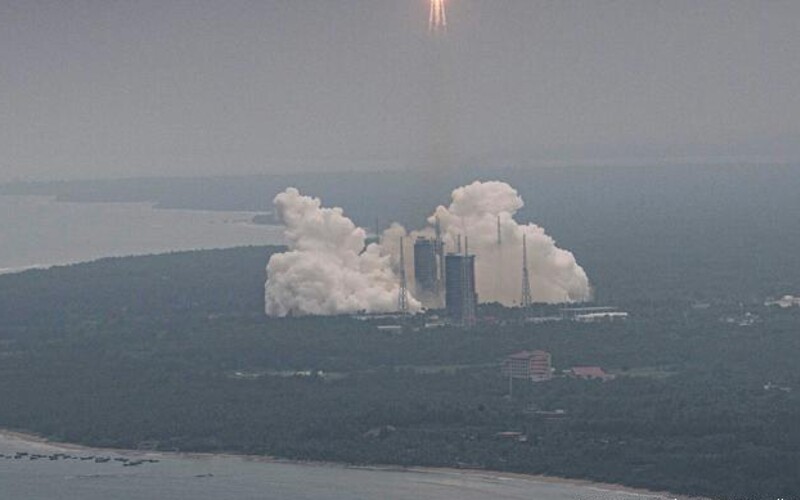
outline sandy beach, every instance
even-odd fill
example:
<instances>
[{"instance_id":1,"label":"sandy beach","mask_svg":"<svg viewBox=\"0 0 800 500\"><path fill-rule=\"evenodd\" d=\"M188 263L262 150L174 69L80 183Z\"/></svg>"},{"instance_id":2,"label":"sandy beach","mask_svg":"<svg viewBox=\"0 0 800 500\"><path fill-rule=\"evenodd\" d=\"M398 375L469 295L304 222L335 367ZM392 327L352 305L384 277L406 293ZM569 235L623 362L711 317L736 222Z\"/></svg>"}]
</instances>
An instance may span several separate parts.
<instances>
[{"instance_id":1,"label":"sandy beach","mask_svg":"<svg viewBox=\"0 0 800 500\"><path fill-rule=\"evenodd\" d=\"M334 462L289 460L270 456L243 455L232 453L206 453L174 452L90 447L78 444L52 441L31 433L0 429L0 440L11 446L19 447L19 451L62 452L111 453L125 457L140 458L202 460L221 457L253 462L300 465L310 467L319 467L366 470L389 472L457 476L466 476L491 481L510 479L542 484L557 484L581 487L607 493L617 492L640 496L643 500L711 500L703 497L692 497L628 487L621 485L595 482L587 480L476 469L468 469L382 465L351 465Z\"/></svg>"}]
</instances>

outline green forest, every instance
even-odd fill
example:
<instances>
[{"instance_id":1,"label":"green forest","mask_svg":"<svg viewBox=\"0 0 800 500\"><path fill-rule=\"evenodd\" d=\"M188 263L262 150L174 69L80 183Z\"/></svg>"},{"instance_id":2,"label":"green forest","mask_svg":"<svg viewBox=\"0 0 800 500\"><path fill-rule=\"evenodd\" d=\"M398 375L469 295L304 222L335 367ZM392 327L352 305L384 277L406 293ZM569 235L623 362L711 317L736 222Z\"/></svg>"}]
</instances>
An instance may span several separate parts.
<instances>
[{"instance_id":1,"label":"green forest","mask_svg":"<svg viewBox=\"0 0 800 500\"><path fill-rule=\"evenodd\" d=\"M638 300L633 289L606 290L606 295L621 299L612 305L630 313L629 321L588 324L566 321L536 324L520 321L525 315L550 314L553 308L538 306L529 311L507 310L497 305L481 306L480 315L508 320L464 330L450 327L425 329L422 317L406 320L404 333L378 332L375 322L346 317L270 319L263 314L264 265L277 247L249 247L113 259L0 276L0 426L91 446L210 452L230 452L362 464L428 465L500 470L587 479L712 498L789 499L800 495L800 310L763 306L764 297L743 302L729 297L709 298L701 305L676 293L659 300ZM558 373L577 365L597 365L617 377L606 382L558 377L543 383L514 382L512 398L500 367L505 356L524 349L549 350ZM519 433L527 439L507 439L503 432ZM619 288L635 280L618 279Z\"/></svg>"}]
</instances>

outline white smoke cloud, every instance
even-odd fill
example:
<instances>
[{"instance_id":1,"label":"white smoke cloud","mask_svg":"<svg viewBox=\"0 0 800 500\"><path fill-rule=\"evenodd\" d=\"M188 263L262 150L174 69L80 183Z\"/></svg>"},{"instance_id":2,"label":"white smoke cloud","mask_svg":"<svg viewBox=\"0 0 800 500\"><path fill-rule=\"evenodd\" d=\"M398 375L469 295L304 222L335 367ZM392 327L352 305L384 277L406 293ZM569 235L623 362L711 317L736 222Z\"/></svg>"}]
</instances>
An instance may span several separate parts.
<instances>
[{"instance_id":1,"label":"white smoke cloud","mask_svg":"<svg viewBox=\"0 0 800 500\"><path fill-rule=\"evenodd\" d=\"M364 311L372 313L397 311L400 288L399 266L400 242L403 237L406 271L409 280L408 309L413 312L421 310L421 303L413 297L413 241L418 236L432 237L432 227L409 233L396 223L383 232L380 242L365 246L365 232L344 215L341 208L322 208L319 199L301 195L297 189L289 188L274 199L278 217L286 226L285 232L290 251L272 256L267 267L268 278L265 288L265 312L271 316L302 315L330 315ZM499 302L508 306L518 305L521 297L522 279L522 240L526 234L532 295L535 302L558 303L583 301L592 298L589 280L571 252L557 247L554 240L535 224L518 224L513 217L524 203L516 191L505 182L473 182L453 191L450 205L438 207L428 221L433 226L438 218L446 250L455 251L458 236L469 238L469 252L476 255L476 282L480 302ZM499 217L501 244L497 242L497 223ZM428 305L441 306L440 301L434 300Z\"/></svg>"},{"instance_id":2,"label":"white smoke cloud","mask_svg":"<svg viewBox=\"0 0 800 500\"><path fill-rule=\"evenodd\" d=\"M591 290L587 275L577 263L572 253L557 247L554 240L545 233L544 229L534 224L523 225L516 222L513 215L525 204L515 189L506 183L497 181L477 182L454 190L449 207L439 206L428 221L432 226L438 217L446 247L450 251L455 251L458 234L469 239L469 252L476 254L476 282L480 302L499 302L505 305L518 305L521 299L522 279L522 243L524 234L527 240L528 260L533 302L558 303L584 301L591 298ZM498 245L497 230L499 216L501 243Z\"/></svg>"},{"instance_id":3,"label":"white smoke cloud","mask_svg":"<svg viewBox=\"0 0 800 500\"><path fill-rule=\"evenodd\" d=\"M397 310L400 287L399 279L393 269L392 256L382 250L381 245L371 244L365 248L366 231L355 226L349 218L345 217L341 208L322 208L319 199L301 195L297 189L289 188L274 199L277 215L286 227L285 234L290 251L272 256L267 266L268 278L265 287L265 310L269 316L306 315L331 315L364 311L372 313ZM422 305L409 295L409 311L418 311Z\"/></svg>"}]
</instances>

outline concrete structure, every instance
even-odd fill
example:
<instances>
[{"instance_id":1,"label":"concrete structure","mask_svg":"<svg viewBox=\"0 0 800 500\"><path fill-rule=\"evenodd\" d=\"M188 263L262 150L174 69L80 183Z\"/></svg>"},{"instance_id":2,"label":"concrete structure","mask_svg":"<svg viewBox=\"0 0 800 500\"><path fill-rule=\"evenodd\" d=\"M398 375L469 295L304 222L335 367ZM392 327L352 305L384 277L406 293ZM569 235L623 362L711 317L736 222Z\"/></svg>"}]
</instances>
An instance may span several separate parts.
<instances>
[{"instance_id":1,"label":"concrete structure","mask_svg":"<svg viewBox=\"0 0 800 500\"><path fill-rule=\"evenodd\" d=\"M629 315L627 312L613 311L615 312L595 312L583 314L578 314L573 317L574 321L587 323L605 321L623 321L628 319Z\"/></svg>"},{"instance_id":2,"label":"concrete structure","mask_svg":"<svg viewBox=\"0 0 800 500\"><path fill-rule=\"evenodd\" d=\"M628 312L621 311L615 307L566 307L561 309L561 314L563 318L575 321L584 322L611 321L626 320L629 316Z\"/></svg>"},{"instance_id":3,"label":"concrete structure","mask_svg":"<svg viewBox=\"0 0 800 500\"><path fill-rule=\"evenodd\" d=\"M499 432L494 435L499 439L515 441L517 442L524 443L528 441L528 436L522 432L516 431L505 431L503 432Z\"/></svg>"},{"instance_id":4,"label":"concrete structure","mask_svg":"<svg viewBox=\"0 0 800 500\"><path fill-rule=\"evenodd\" d=\"M437 258L437 245L435 240L423 237L418 237L415 242L414 247L414 268L415 284L417 295L423 296L435 294L439 294L439 274Z\"/></svg>"},{"instance_id":5,"label":"concrete structure","mask_svg":"<svg viewBox=\"0 0 800 500\"><path fill-rule=\"evenodd\" d=\"M577 315L597 313L612 312L618 311L618 308L614 307L604 306L588 306L586 307L580 306L576 307L567 307L561 308L560 312L564 317L568 319L572 319Z\"/></svg>"},{"instance_id":6,"label":"concrete structure","mask_svg":"<svg viewBox=\"0 0 800 500\"><path fill-rule=\"evenodd\" d=\"M503 365L503 374L512 379L526 379L536 382L546 381L552 379L552 362L550 353L542 350L537 350L533 351L522 351L511 355L507 357Z\"/></svg>"},{"instance_id":7,"label":"concrete structure","mask_svg":"<svg viewBox=\"0 0 800 500\"><path fill-rule=\"evenodd\" d=\"M475 255L450 254L445 257L445 305L447 314L452 321L463 326L474 326L478 300L476 291L475 274Z\"/></svg>"},{"instance_id":8,"label":"concrete structure","mask_svg":"<svg viewBox=\"0 0 800 500\"><path fill-rule=\"evenodd\" d=\"M402 333L403 331L403 326L401 325L378 325L376 329L382 332L393 333Z\"/></svg>"}]
</instances>

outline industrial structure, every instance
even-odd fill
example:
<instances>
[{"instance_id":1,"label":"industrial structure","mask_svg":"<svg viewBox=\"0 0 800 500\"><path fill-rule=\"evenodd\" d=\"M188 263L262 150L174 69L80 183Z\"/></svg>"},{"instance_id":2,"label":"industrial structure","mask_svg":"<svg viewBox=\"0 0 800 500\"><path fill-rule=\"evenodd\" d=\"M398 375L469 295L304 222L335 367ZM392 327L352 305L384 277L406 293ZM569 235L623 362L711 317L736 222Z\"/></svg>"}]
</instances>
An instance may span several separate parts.
<instances>
[{"instance_id":1,"label":"industrial structure","mask_svg":"<svg viewBox=\"0 0 800 500\"><path fill-rule=\"evenodd\" d=\"M438 294L440 289L439 280L440 275L438 262L437 241L432 239L423 237L418 237L415 242L414 247L414 266L415 288L417 296L421 297L430 296Z\"/></svg>"},{"instance_id":2,"label":"industrial structure","mask_svg":"<svg viewBox=\"0 0 800 500\"><path fill-rule=\"evenodd\" d=\"M522 351L511 355L507 357L503 365L503 374L510 379L526 379L535 382L540 382L550 380L553 375L552 362L550 353L542 350L535 350L533 351Z\"/></svg>"},{"instance_id":3,"label":"industrial structure","mask_svg":"<svg viewBox=\"0 0 800 500\"><path fill-rule=\"evenodd\" d=\"M561 309L561 317L573 321L589 323L604 321L623 321L629 319L629 313L622 311L615 307L601 306L596 306L592 307L566 307Z\"/></svg>"},{"instance_id":4,"label":"industrial structure","mask_svg":"<svg viewBox=\"0 0 800 500\"><path fill-rule=\"evenodd\" d=\"M437 309L443 306L449 324L470 328L476 324L478 304L476 273L476 254L470 254L468 238L460 234L454 235L452 252L446 253L438 218L436 218L433 235L416 236L413 247L413 280L409 286L405 264L405 249L401 238L399 257L400 263L400 293L398 299L398 310L401 316L409 313L408 302L411 294L427 308ZM561 315L530 318L523 320L535 323L565 320L585 322L626 320L629 314L612 307L569 307L561 309ZM532 308L533 298L530 269L528 263L527 234L522 234L521 289L519 305L523 308ZM496 243L499 250L507 243L503 237L501 221L498 216L497 223ZM502 266L502 252L498 252L498 267Z\"/></svg>"},{"instance_id":5,"label":"industrial structure","mask_svg":"<svg viewBox=\"0 0 800 500\"><path fill-rule=\"evenodd\" d=\"M445 299L446 311L451 320L459 325L468 327L475 325L478 300L475 278L475 255L468 254L468 243L465 242L465 252L449 254L445 257ZM460 237L458 246L460 247Z\"/></svg>"},{"instance_id":6,"label":"industrial structure","mask_svg":"<svg viewBox=\"0 0 800 500\"><path fill-rule=\"evenodd\" d=\"M524 308L529 308L532 304L532 298L529 272L527 262L527 250L526 235L523 233L523 244L522 275L522 288L520 305Z\"/></svg>"}]
</instances>

